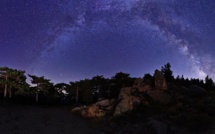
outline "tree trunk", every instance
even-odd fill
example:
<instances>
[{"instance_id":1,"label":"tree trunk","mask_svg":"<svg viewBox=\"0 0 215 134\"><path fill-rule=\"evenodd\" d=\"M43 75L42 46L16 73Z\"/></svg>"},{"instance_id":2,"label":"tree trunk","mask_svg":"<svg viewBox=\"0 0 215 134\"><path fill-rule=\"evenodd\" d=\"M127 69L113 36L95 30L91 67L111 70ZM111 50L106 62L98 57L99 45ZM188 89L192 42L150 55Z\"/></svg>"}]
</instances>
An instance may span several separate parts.
<instances>
[{"instance_id":1,"label":"tree trunk","mask_svg":"<svg viewBox=\"0 0 215 134\"><path fill-rule=\"evenodd\" d=\"M6 98L7 94L7 84L5 84L4 94L4 98Z\"/></svg>"},{"instance_id":2,"label":"tree trunk","mask_svg":"<svg viewBox=\"0 0 215 134\"><path fill-rule=\"evenodd\" d=\"M36 93L36 103L38 103L38 93Z\"/></svg>"},{"instance_id":3,"label":"tree trunk","mask_svg":"<svg viewBox=\"0 0 215 134\"><path fill-rule=\"evenodd\" d=\"M36 94L36 103L38 103L38 98L39 94L38 96L39 92L39 84L37 82L37 86L36 89L37 87L36 91L37 89Z\"/></svg>"},{"instance_id":4,"label":"tree trunk","mask_svg":"<svg viewBox=\"0 0 215 134\"><path fill-rule=\"evenodd\" d=\"M6 82L4 92L4 98L6 98L7 94L7 85L8 87L7 83L7 79L8 79L6 74Z\"/></svg>"},{"instance_id":5,"label":"tree trunk","mask_svg":"<svg viewBox=\"0 0 215 134\"><path fill-rule=\"evenodd\" d=\"M9 91L9 99L11 99L12 95L12 91L10 86Z\"/></svg>"}]
</instances>

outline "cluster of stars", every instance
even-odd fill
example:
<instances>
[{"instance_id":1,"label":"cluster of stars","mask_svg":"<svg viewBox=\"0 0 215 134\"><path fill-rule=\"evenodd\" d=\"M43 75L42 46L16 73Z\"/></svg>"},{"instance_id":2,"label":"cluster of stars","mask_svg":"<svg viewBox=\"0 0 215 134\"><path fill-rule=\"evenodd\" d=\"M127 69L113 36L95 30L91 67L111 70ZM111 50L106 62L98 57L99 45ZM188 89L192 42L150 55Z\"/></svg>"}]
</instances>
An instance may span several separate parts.
<instances>
[{"instance_id":1,"label":"cluster of stars","mask_svg":"<svg viewBox=\"0 0 215 134\"><path fill-rule=\"evenodd\" d=\"M0 45L5 44L14 48L14 51L23 51L22 56L23 65L18 66L36 75L44 75L55 81L64 81L77 80L96 75L104 75L109 77L118 71L122 71L127 72L136 77L140 77L147 73L153 73L154 69L158 68L169 61L175 69L175 75L182 74L188 77L198 77L203 79L208 74L212 75L210 77L215 78L215 62L213 58L214 42L213 36L215 27L215 21L213 5L215 5L213 1L175 0L99 0L82 0L78 1L70 0L57 1L53 0L45 1L36 1L31 0L24 2L17 2L1 1L0 4L5 8L1 9L0 16L6 19L0 21L0 26L5 27L0 34L3 41L0 41ZM12 66L16 67L18 65L13 63ZM18 44L20 47L14 46ZM54 74L61 74L60 76Z\"/></svg>"}]
</instances>

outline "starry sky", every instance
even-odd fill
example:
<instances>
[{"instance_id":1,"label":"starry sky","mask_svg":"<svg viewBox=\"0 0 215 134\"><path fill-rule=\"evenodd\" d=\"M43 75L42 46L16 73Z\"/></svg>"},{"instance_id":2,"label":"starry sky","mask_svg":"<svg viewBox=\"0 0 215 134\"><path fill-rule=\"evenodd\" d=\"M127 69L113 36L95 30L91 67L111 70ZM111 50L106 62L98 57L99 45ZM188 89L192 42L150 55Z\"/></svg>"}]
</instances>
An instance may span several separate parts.
<instances>
[{"instance_id":1,"label":"starry sky","mask_svg":"<svg viewBox=\"0 0 215 134\"><path fill-rule=\"evenodd\" d=\"M26 70L26 74L32 74L50 79L54 82L68 82L92 77L96 75L102 75L107 78L112 76L121 71L129 74L133 77L143 77L145 73L149 73L153 74L155 69L159 69L168 62L171 63L174 76L181 75L190 78L199 78L204 79L207 74L215 80L215 0L0 0L0 66L6 66L17 69Z\"/></svg>"}]
</instances>

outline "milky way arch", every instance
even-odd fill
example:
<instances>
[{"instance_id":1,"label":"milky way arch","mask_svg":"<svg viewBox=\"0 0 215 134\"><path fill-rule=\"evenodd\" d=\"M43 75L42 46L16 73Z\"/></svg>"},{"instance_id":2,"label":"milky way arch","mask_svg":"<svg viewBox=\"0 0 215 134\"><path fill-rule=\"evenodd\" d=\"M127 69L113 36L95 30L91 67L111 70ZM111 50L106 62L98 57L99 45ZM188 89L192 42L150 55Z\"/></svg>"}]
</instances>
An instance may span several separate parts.
<instances>
[{"instance_id":1,"label":"milky way arch","mask_svg":"<svg viewBox=\"0 0 215 134\"><path fill-rule=\"evenodd\" d=\"M45 50L41 54L39 59L35 63L41 63L48 57L55 56L57 52L59 55L63 55L63 51L69 49L72 51L76 51L78 46L75 45L76 39L87 29L92 29L92 33L93 32L97 31L94 29L97 25L101 24L111 31L115 29L120 25L125 23L129 23L129 25L133 25L133 22L138 22L152 30L156 31L160 36L166 43L165 45L174 46L184 57L185 55L192 65L192 69L197 75L197 77L204 78L208 74L213 73L211 77L215 78L214 74L215 70L212 68L214 63L210 55L202 54L197 51L196 48L199 45L204 45L199 39L194 27L192 27L186 19L181 19L178 7L176 1L165 1L159 2L159 0L115 0L82 0L80 1L68 1L64 3L59 4L59 8L64 19L58 25L59 29L56 31L52 29L49 29L49 34L47 34L47 38L54 35L53 40L43 43L47 45ZM33 68L39 68L40 64L36 67ZM52 27L56 27L56 23L55 25Z\"/></svg>"}]
</instances>

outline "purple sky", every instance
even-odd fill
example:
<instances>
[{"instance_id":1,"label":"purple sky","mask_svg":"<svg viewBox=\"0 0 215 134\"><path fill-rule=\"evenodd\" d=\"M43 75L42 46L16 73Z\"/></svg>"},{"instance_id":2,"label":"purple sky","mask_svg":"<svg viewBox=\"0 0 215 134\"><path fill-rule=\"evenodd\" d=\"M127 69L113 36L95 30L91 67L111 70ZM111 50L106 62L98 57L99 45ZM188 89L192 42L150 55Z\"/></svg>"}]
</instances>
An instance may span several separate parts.
<instances>
[{"instance_id":1,"label":"purple sky","mask_svg":"<svg viewBox=\"0 0 215 134\"><path fill-rule=\"evenodd\" d=\"M213 0L161 0L131 0L24 0L20 1L16 0L0 0L0 66L6 66L23 70L28 74L32 74L45 77L50 79L54 82L68 82L92 77L96 75L102 75L106 77L114 76L117 72L122 71L130 74L134 77L141 77L146 73L153 73L155 69L160 69L160 67L170 61L174 75L175 76L184 74L185 77L193 77L202 79L207 75L215 79L215 1Z\"/></svg>"}]
</instances>

